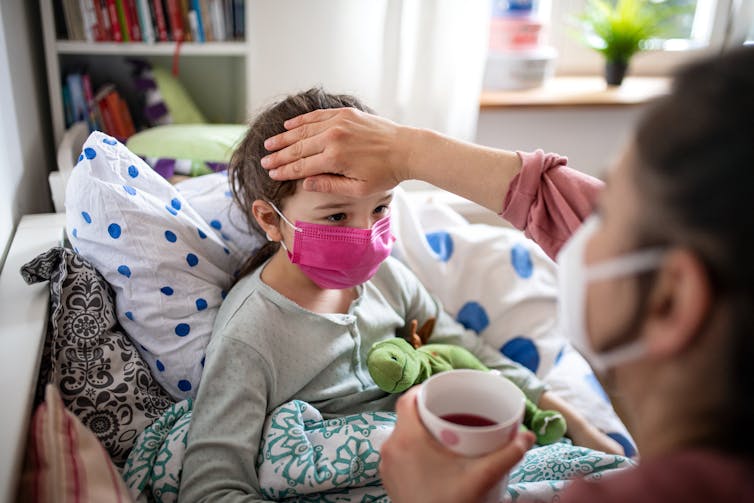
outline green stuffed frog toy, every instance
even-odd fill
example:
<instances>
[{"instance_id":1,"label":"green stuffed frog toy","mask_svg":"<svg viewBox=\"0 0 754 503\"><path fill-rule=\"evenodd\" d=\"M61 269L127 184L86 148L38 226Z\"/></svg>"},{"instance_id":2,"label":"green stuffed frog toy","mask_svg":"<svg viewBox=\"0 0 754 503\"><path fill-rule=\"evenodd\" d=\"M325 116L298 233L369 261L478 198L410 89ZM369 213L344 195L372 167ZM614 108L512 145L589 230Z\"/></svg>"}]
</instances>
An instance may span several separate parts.
<instances>
[{"instance_id":1,"label":"green stuffed frog toy","mask_svg":"<svg viewBox=\"0 0 754 503\"><path fill-rule=\"evenodd\" d=\"M434 328L435 319L430 319L417 331L418 321L412 320L409 340L397 337L379 342L370 349L367 359L368 369L373 379L380 389L389 393L400 393L415 385L423 382L436 373L454 369L473 369L485 371L489 370L471 353L463 347L443 344L426 344ZM567 426L564 417L557 411L539 409L536 404L527 399L525 407L524 425L536 435L538 445L546 445L556 442L562 438L566 431Z\"/></svg>"}]
</instances>

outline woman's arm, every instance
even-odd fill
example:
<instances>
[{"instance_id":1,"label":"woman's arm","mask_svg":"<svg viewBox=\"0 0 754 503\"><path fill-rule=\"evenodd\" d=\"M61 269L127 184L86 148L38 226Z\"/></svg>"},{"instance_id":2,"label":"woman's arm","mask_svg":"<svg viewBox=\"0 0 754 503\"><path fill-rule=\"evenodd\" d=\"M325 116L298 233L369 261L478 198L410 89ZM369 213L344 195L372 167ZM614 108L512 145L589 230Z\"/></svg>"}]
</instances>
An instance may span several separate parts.
<instances>
[{"instance_id":1,"label":"woman's arm","mask_svg":"<svg viewBox=\"0 0 754 503\"><path fill-rule=\"evenodd\" d=\"M404 180L415 179L427 182L473 201L499 214L539 244L550 257L554 258L562 245L590 212L594 199L603 186L601 181L567 167L567 158L539 150L533 153L519 153L485 147L453 139L429 130L401 126L387 119L349 108L319 110L293 118L285 123L289 131L268 139L265 144L267 149L275 152L262 159L263 166L269 169L271 177L277 180L305 178L304 187L308 190L335 192L359 196L393 187Z\"/></svg>"},{"instance_id":2,"label":"woman's arm","mask_svg":"<svg viewBox=\"0 0 754 503\"><path fill-rule=\"evenodd\" d=\"M326 192L337 192L359 196L391 188L402 181L412 179L422 180L471 200L500 214L503 201L510 182L521 168L521 158L514 152L489 148L453 139L432 131L399 125L387 119L349 108L318 110L286 121L285 126L289 131L268 139L264 146L271 151L278 151L263 158L262 165L271 170L270 175L277 180L307 178L304 185L305 189Z\"/></svg>"},{"instance_id":3,"label":"woman's arm","mask_svg":"<svg viewBox=\"0 0 754 503\"><path fill-rule=\"evenodd\" d=\"M512 442L502 449L478 458L469 458L457 455L441 446L427 431L419 418L416 406L417 387L405 392L396 405L397 421L394 431L381 449L380 473L385 488L393 503L455 503L461 501L479 501L518 462L533 443L534 437L530 432L519 432Z\"/></svg>"}]
</instances>

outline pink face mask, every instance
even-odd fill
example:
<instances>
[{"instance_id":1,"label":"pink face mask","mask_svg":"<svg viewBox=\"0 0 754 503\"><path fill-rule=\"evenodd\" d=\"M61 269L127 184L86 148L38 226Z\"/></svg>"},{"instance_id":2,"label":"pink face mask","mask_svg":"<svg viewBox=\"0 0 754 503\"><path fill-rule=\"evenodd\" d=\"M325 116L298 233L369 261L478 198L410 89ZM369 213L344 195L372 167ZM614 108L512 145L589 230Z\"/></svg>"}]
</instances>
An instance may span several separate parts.
<instances>
[{"instance_id":1,"label":"pink face mask","mask_svg":"<svg viewBox=\"0 0 754 503\"><path fill-rule=\"evenodd\" d=\"M364 283L376 273L380 265L390 254L395 238L391 233L389 215L379 220L369 229L363 229L310 223L299 221L293 224L271 203L273 208L284 221L294 229L293 253L290 252L281 240L281 244L287 252L290 261L299 266L303 273L322 289L345 289Z\"/></svg>"}]
</instances>

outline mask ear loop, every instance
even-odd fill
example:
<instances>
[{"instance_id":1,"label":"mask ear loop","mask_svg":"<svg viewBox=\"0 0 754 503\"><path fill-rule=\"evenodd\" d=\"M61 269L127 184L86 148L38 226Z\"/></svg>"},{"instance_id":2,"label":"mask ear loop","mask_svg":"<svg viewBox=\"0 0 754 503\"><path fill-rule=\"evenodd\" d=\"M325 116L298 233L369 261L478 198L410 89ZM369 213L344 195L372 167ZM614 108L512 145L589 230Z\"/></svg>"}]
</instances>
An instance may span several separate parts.
<instances>
[{"instance_id":1,"label":"mask ear loop","mask_svg":"<svg viewBox=\"0 0 754 503\"><path fill-rule=\"evenodd\" d=\"M303 232L302 228L298 227L289 221L284 215L276 206L273 202L267 201L268 203L273 209L283 220L287 224L297 232ZM282 239L281 239L280 243L283 248L286 252L290 253L286 245ZM266 236L269 241L273 241L267 232Z\"/></svg>"}]
</instances>

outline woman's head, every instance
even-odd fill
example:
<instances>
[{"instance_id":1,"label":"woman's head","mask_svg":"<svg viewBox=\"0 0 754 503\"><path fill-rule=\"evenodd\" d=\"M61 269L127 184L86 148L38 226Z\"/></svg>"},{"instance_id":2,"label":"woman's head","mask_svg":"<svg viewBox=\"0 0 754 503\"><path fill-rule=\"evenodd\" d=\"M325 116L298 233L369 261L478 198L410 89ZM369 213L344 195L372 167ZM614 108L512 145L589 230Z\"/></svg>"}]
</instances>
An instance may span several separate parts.
<instances>
[{"instance_id":1,"label":"woman's head","mask_svg":"<svg viewBox=\"0 0 754 503\"><path fill-rule=\"evenodd\" d=\"M307 91L286 97L260 113L252 122L246 135L233 154L229 168L229 178L234 199L247 217L252 232L268 235L270 239L262 249L248 260L241 269L241 276L248 274L270 257L280 248L280 241L288 243L290 248L292 231L274 210L273 205L287 216L291 222L298 220L327 222L354 227L370 227L371 223L360 216L364 211L351 212L351 222L346 222L338 208L361 206L374 204L376 208L389 202L387 193L360 200L341 196L300 191L302 181L273 181L260 163L261 158L270 153L264 146L264 141L271 136L285 131L284 122L301 114L320 109L350 107L373 113L370 109L353 96L328 94L320 88L314 88Z\"/></svg>"},{"instance_id":2,"label":"woman's head","mask_svg":"<svg viewBox=\"0 0 754 503\"><path fill-rule=\"evenodd\" d=\"M609 176L608 185L599 204L604 223L587 248L587 264L640 249L655 248L666 252L657 270L590 286L588 326L596 349L606 349L642 336L656 360L686 362L685 379L704 377L692 373L708 372L709 388L699 390L698 400L721 400L733 415L723 414L720 405L708 421L715 426L709 441L723 448L754 452L752 441L731 436L739 427L754 421L754 408L745 397L754 381L754 273L754 79L754 48L746 48L690 65L677 74L671 93L654 104L640 121L633 141Z\"/></svg>"}]
</instances>

